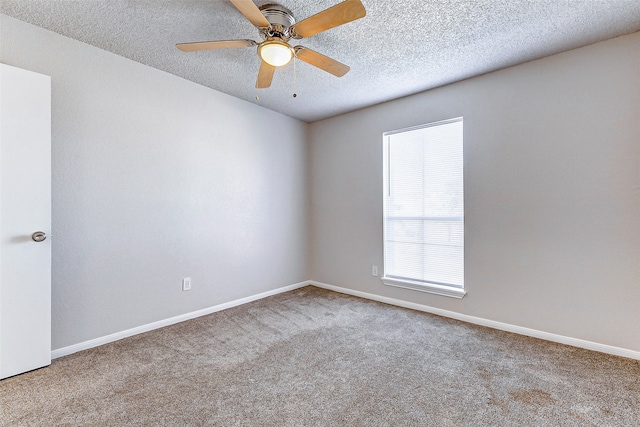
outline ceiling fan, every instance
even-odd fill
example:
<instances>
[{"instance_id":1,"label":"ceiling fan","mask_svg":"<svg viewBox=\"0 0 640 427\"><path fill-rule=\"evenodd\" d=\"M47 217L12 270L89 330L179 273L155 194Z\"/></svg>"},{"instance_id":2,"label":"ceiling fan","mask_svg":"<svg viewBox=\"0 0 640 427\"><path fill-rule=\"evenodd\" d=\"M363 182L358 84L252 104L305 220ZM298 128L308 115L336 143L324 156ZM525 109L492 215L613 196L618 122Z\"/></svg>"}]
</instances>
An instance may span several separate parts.
<instances>
[{"instance_id":1,"label":"ceiling fan","mask_svg":"<svg viewBox=\"0 0 640 427\"><path fill-rule=\"evenodd\" d=\"M261 63L255 88L268 88L271 84L275 68L287 65L294 57L334 75L341 78L350 70L348 66L313 50L299 45L293 47L288 43L292 39L298 39L305 38L361 18L367 14L360 0L346 0L317 14L296 23L290 10L278 4L270 3L259 7L251 0L229 0L258 30L264 41L260 42L248 39L209 41L177 44L177 48L184 52L257 46L257 53L261 59Z\"/></svg>"}]
</instances>

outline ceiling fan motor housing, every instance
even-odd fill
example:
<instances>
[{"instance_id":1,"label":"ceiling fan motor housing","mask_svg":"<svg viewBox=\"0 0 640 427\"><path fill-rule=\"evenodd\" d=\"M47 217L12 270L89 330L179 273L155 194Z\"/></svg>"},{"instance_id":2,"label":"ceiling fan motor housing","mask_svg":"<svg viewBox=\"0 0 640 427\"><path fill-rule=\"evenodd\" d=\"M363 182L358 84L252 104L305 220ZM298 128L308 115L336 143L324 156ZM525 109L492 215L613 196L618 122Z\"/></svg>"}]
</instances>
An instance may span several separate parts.
<instances>
[{"instance_id":1,"label":"ceiling fan motor housing","mask_svg":"<svg viewBox=\"0 0 640 427\"><path fill-rule=\"evenodd\" d=\"M295 19L293 16L291 11L287 8L278 4L271 3L261 6L260 10L267 20L271 25L269 29L260 31L265 37L276 37L282 39L288 40L291 36L288 31L291 26L295 24Z\"/></svg>"}]
</instances>

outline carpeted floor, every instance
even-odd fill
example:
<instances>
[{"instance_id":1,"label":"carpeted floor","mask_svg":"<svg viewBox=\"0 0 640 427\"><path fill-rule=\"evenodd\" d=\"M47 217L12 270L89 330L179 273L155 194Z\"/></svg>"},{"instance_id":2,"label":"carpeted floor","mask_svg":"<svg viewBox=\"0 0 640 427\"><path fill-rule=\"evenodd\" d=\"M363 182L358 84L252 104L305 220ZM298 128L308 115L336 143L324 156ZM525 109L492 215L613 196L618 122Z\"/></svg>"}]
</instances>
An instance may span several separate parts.
<instances>
[{"instance_id":1,"label":"carpeted floor","mask_svg":"<svg viewBox=\"0 0 640 427\"><path fill-rule=\"evenodd\" d=\"M0 426L60 426L64 425L135 426L510 426L640 426L640 362L537 340L314 288L307 287L54 360L50 367L0 381Z\"/></svg>"}]
</instances>

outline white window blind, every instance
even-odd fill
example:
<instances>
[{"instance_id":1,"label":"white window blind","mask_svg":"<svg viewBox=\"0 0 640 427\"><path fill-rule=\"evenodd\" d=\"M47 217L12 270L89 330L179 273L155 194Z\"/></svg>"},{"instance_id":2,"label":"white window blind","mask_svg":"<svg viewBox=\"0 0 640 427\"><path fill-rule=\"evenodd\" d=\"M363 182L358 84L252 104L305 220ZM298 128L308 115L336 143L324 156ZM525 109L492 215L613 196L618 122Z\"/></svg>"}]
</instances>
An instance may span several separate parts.
<instances>
[{"instance_id":1,"label":"white window blind","mask_svg":"<svg viewBox=\"0 0 640 427\"><path fill-rule=\"evenodd\" d=\"M455 296L464 296L464 209L463 186L463 122L462 117L413 128L384 134L385 160L384 231L385 268L383 281L388 284L407 287Z\"/></svg>"}]
</instances>

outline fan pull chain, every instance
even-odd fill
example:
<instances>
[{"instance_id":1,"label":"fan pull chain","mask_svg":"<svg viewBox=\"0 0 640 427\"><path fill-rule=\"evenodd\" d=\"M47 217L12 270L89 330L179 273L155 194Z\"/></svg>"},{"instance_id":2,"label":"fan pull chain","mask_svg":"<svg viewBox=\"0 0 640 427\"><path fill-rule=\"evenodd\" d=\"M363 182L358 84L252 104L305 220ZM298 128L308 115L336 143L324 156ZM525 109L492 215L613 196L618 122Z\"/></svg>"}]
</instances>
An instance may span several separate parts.
<instances>
[{"instance_id":1,"label":"fan pull chain","mask_svg":"<svg viewBox=\"0 0 640 427\"><path fill-rule=\"evenodd\" d=\"M294 56L293 60L294 76L294 85L293 98L296 98L297 96L296 90L297 88L297 70L296 63L297 63L295 55Z\"/></svg>"},{"instance_id":2,"label":"fan pull chain","mask_svg":"<svg viewBox=\"0 0 640 427\"><path fill-rule=\"evenodd\" d=\"M260 96L259 98L257 85L256 83L255 92L255 99L256 101L260 101ZM258 69L260 69L261 64L262 60L258 54Z\"/></svg>"}]
</instances>

